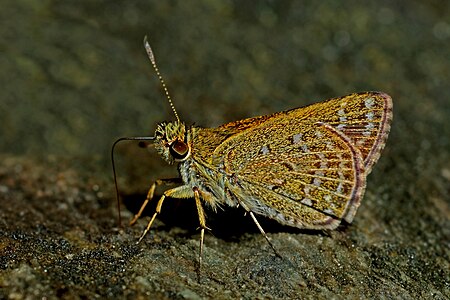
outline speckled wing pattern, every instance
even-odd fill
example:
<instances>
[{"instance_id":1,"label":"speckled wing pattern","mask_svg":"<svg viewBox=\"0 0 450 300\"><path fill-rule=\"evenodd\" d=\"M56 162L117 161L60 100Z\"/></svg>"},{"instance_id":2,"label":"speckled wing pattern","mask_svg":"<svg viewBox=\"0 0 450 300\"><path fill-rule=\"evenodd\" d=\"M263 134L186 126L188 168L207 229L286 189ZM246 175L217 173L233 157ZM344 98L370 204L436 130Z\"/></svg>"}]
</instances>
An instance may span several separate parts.
<instances>
[{"instance_id":1,"label":"speckled wing pattern","mask_svg":"<svg viewBox=\"0 0 450 300\"><path fill-rule=\"evenodd\" d=\"M300 228L323 229L332 229L338 226L343 219L351 223L364 193L366 177L378 159L387 139L392 118L392 100L387 94L375 92L367 92L354 94L279 113L264 118L246 119L235 125L232 123L223 125L229 128L245 124L246 129L235 134L221 144L214 152L213 156L217 158L221 157L223 168L226 174L232 174L233 179L226 184L225 189L228 194L249 210L274 219L283 224Z\"/></svg>"},{"instance_id":2,"label":"speckled wing pattern","mask_svg":"<svg viewBox=\"0 0 450 300\"><path fill-rule=\"evenodd\" d=\"M385 145L390 129L393 113L393 109L392 100L390 96L384 93L374 92L352 94L341 98L337 98L313 105L321 107L315 117L323 122L333 126L347 136L360 152L364 160L366 174L370 173L373 166L378 160Z\"/></svg>"}]
</instances>

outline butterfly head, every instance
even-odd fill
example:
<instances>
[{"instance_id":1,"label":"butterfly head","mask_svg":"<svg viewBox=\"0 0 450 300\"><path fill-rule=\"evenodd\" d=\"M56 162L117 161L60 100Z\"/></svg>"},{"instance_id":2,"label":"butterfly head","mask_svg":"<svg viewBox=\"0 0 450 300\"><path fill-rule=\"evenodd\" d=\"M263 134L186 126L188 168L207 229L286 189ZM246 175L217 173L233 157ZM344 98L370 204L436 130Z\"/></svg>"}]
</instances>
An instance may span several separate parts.
<instances>
[{"instance_id":1,"label":"butterfly head","mask_svg":"<svg viewBox=\"0 0 450 300\"><path fill-rule=\"evenodd\" d=\"M163 158L166 161L170 164L186 160L190 154L190 145L188 144L187 137L186 127L184 123L177 121L172 122L162 123L158 125L155 134L155 149Z\"/></svg>"}]
</instances>

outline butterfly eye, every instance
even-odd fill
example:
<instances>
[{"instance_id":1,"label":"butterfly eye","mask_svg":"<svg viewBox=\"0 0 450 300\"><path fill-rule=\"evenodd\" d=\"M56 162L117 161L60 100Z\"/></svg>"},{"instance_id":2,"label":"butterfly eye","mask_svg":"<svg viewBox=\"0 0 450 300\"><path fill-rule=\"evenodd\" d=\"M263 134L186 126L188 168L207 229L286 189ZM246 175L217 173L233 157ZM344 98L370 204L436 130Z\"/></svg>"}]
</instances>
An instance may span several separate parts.
<instances>
[{"instance_id":1,"label":"butterfly eye","mask_svg":"<svg viewBox=\"0 0 450 300\"><path fill-rule=\"evenodd\" d=\"M173 157L177 160L182 160L186 158L189 153L189 148L187 144L182 141L176 140L170 146L170 152Z\"/></svg>"}]
</instances>

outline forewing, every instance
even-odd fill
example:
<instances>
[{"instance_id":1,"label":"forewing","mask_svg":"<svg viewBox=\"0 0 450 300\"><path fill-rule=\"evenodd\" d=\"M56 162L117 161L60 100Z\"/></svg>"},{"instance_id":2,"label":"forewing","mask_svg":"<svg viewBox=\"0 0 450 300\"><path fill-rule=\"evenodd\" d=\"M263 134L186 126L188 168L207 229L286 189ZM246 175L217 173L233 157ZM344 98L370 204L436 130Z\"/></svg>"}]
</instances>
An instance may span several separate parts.
<instances>
[{"instance_id":1,"label":"forewing","mask_svg":"<svg viewBox=\"0 0 450 300\"><path fill-rule=\"evenodd\" d=\"M379 158L384 147L390 130L393 113L393 109L392 100L390 96L384 93L376 92L366 92L362 93L357 93L342 97L329 100L325 102L319 103L308 107L312 112L312 119L331 125L348 137L351 141L362 154L364 161L366 173L369 174L373 166Z\"/></svg>"},{"instance_id":2,"label":"forewing","mask_svg":"<svg viewBox=\"0 0 450 300\"><path fill-rule=\"evenodd\" d=\"M350 139L351 143L361 152L364 162L366 174L370 173L373 166L377 161L385 145L390 130L393 113L393 106L391 97L385 93L377 92L365 92L361 93L356 93L299 108L270 115L247 119L240 121L226 124L220 127L219 130L235 133L249 130L253 130L267 122L272 122L281 118L294 118L299 122L304 122L313 124L319 122L327 124L332 126L341 132ZM274 136L271 138L275 139L278 137Z\"/></svg>"}]
</instances>

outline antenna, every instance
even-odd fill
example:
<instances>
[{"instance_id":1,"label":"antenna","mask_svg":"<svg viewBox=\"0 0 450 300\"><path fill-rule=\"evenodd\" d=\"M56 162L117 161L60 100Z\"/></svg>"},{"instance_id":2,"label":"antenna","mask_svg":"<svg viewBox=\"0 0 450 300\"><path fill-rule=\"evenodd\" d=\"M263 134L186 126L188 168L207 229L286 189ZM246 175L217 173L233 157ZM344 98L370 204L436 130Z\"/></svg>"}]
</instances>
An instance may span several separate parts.
<instances>
[{"instance_id":1,"label":"antenna","mask_svg":"<svg viewBox=\"0 0 450 300\"><path fill-rule=\"evenodd\" d=\"M173 103L165 83L162 77L156 64L155 58L147 37L146 35L144 38L144 46L145 48L152 65L161 83L164 90L166 96L169 102L169 104L178 122L180 122L180 120L176 111Z\"/></svg>"},{"instance_id":2,"label":"antenna","mask_svg":"<svg viewBox=\"0 0 450 300\"><path fill-rule=\"evenodd\" d=\"M155 139L155 137L124 137L117 139L113 144L111 150L111 158L113 174L114 182L115 184L116 196L118 211L118 223L120 228L121 226L121 218L120 207L119 190L117 180L115 165L114 158L114 149L117 144L122 141L129 140L147 141L151 141Z\"/></svg>"}]
</instances>

